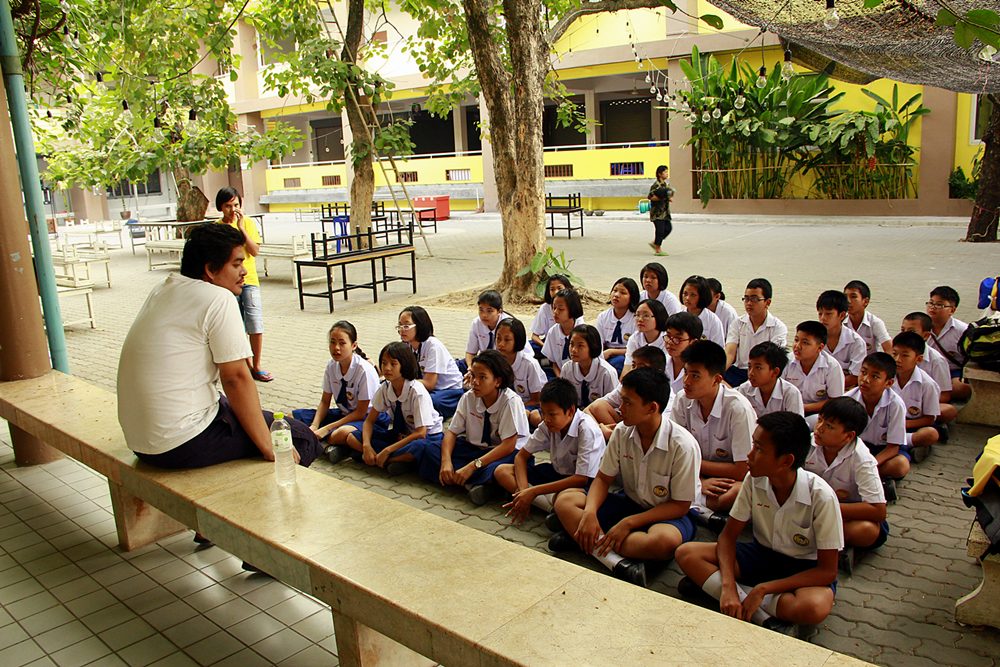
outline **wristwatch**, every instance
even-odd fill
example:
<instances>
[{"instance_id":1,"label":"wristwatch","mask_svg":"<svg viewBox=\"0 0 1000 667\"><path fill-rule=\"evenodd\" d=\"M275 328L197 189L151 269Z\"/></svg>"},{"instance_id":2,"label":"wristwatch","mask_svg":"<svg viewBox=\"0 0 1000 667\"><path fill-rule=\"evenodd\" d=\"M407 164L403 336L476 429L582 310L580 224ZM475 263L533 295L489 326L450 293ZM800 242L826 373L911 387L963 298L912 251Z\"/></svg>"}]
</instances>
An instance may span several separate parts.
<instances>
[{"instance_id":1,"label":"wristwatch","mask_svg":"<svg viewBox=\"0 0 1000 667\"><path fill-rule=\"evenodd\" d=\"M483 467L483 463L481 458L478 458L474 460L474 467L478 470L482 468Z\"/></svg>"}]
</instances>

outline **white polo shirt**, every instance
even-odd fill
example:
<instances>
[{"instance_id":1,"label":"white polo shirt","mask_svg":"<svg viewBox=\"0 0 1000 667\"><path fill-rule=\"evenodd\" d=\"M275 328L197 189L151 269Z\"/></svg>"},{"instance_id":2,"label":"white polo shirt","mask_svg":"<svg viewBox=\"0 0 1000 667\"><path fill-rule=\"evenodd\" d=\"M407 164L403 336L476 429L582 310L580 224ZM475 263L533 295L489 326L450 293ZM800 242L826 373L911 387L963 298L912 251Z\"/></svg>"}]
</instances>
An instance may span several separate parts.
<instances>
[{"instance_id":1,"label":"white polo shirt","mask_svg":"<svg viewBox=\"0 0 1000 667\"><path fill-rule=\"evenodd\" d=\"M952 316L942 329L940 333L936 335L932 333L927 342L944 356L949 366L949 370L956 370L960 367L947 358L946 352L956 359L961 360L962 356L958 350L958 343L968 324Z\"/></svg>"},{"instance_id":2,"label":"white polo shirt","mask_svg":"<svg viewBox=\"0 0 1000 667\"><path fill-rule=\"evenodd\" d=\"M533 320L531 328L531 333L540 336L545 336L551 327L555 324L550 303L543 303L540 307Z\"/></svg>"},{"instance_id":3,"label":"white polo shirt","mask_svg":"<svg viewBox=\"0 0 1000 667\"><path fill-rule=\"evenodd\" d=\"M860 372L863 361L867 355L865 341L852 329L841 325L841 331L837 346L831 353L845 373L857 376Z\"/></svg>"},{"instance_id":4,"label":"white polo shirt","mask_svg":"<svg viewBox=\"0 0 1000 667\"><path fill-rule=\"evenodd\" d=\"M779 376L767 404L764 403L760 389L752 386L749 381L743 383L736 389L748 399L757 417L770 413L781 411L788 411L804 416L804 406L802 396L798 389L794 385Z\"/></svg>"},{"instance_id":5,"label":"white polo shirt","mask_svg":"<svg viewBox=\"0 0 1000 667\"><path fill-rule=\"evenodd\" d=\"M891 389L886 389L876 406L874 413L869 415L869 422L860 437L868 446L882 447L889 444L900 445L906 444L906 407L901 397ZM864 405L864 400L862 396L860 387L855 387L845 395Z\"/></svg>"},{"instance_id":6,"label":"white polo shirt","mask_svg":"<svg viewBox=\"0 0 1000 667\"><path fill-rule=\"evenodd\" d=\"M461 388L463 383L463 377L454 360L443 343L432 335L425 341L419 344L417 356L419 365L423 373L437 373L437 380L435 390Z\"/></svg>"},{"instance_id":7,"label":"white polo shirt","mask_svg":"<svg viewBox=\"0 0 1000 667\"><path fill-rule=\"evenodd\" d=\"M660 426L648 451L643 452L639 434L636 427L619 423L613 431L600 466L600 473L620 479L623 489L629 498L647 509L671 500L689 501L694 502L700 491L699 476L701 461L698 445L691 434L664 415Z\"/></svg>"},{"instance_id":8,"label":"white polo shirt","mask_svg":"<svg viewBox=\"0 0 1000 667\"><path fill-rule=\"evenodd\" d=\"M330 394L335 402L340 394L342 384L346 383L347 387L346 396L348 402L344 405L337 403L337 407L345 414L349 413L357 407L359 401L370 401L378 387L379 383L378 375L371 363L364 359L358 354L354 352L346 375L342 373L339 362L332 359L328 362L324 375L322 392Z\"/></svg>"},{"instance_id":9,"label":"white polo shirt","mask_svg":"<svg viewBox=\"0 0 1000 667\"><path fill-rule=\"evenodd\" d=\"M867 354L883 350L881 345L885 342L891 341L891 337L883 320L866 310L859 325L855 328L849 315L844 321L844 325L857 333L865 342Z\"/></svg>"},{"instance_id":10,"label":"white polo shirt","mask_svg":"<svg viewBox=\"0 0 1000 667\"><path fill-rule=\"evenodd\" d=\"M614 348L625 348L628 341L636 329L636 325L635 316L633 312L627 310L620 320L614 316L614 308L609 308L598 315L595 325L601 335L602 344L605 349ZM616 326L620 321L621 327L622 342L612 342L612 337L614 333Z\"/></svg>"},{"instance_id":11,"label":"white polo shirt","mask_svg":"<svg viewBox=\"0 0 1000 667\"><path fill-rule=\"evenodd\" d=\"M496 325L491 329L484 324L480 318L476 316L471 323L466 348L466 352L474 355L482 351L489 349L495 349L495 343ZM497 321L497 327L502 320L512 317L502 310ZM490 348L490 335L493 334L493 346Z\"/></svg>"},{"instance_id":12,"label":"white polo shirt","mask_svg":"<svg viewBox=\"0 0 1000 667\"><path fill-rule=\"evenodd\" d=\"M511 365L515 378L514 389L524 402L529 402L533 393L540 392L546 381L546 377L537 360L532 356L519 353L515 355L515 361Z\"/></svg>"},{"instance_id":13,"label":"white polo shirt","mask_svg":"<svg viewBox=\"0 0 1000 667\"><path fill-rule=\"evenodd\" d=\"M724 332L728 337L728 332L733 322L738 319L739 315L734 307L724 300L720 299L717 303L715 313L719 319L723 327Z\"/></svg>"},{"instance_id":14,"label":"white polo shirt","mask_svg":"<svg viewBox=\"0 0 1000 667\"><path fill-rule=\"evenodd\" d=\"M716 314L707 308L703 308L698 316L703 326L703 338L716 343L721 347L725 347L726 338L722 324Z\"/></svg>"},{"instance_id":15,"label":"white polo shirt","mask_svg":"<svg viewBox=\"0 0 1000 667\"><path fill-rule=\"evenodd\" d=\"M560 376L573 384L582 405L586 406L618 387L620 383L618 379L617 370L603 358L600 357L591 361L591 367L589 372L585 377L582 373L580 366L577 362L567 361L562 365ZM584 381L587 383L587 396L581 394Z\"/></svg>"},{"instance_id":16,"label":"white polo shirt","mask_svg":"<svg viewBox=\"0 0 1000 667\"><path fill-rule=\"evenodd\" d=\"M529 434L529 428L523 402L513 389L507 388L500 392L497 400L487 409L482 400L476 397L471 390L464 393L459 402L448 430L456 435L464 435L469 444L485 449L490 449L509 437L517 436L516 447L522 447ZM482 443L484 415L488 410L490 417L490 443Z\"/></svg>"},{"instance_id":17,"label":"white polo shirt","mask_svg":"<svg viewBox=\"0 0 1000 667\"><path fill-rule=\"evenodd\" d=\"M844 546L843 528L839 502L833 488L818 475L799 468L790 497L782 504L778 503L768 478L764 476L754 478L748 472L729 515L740 522L752 521L754 538L762 545L785 555L799 559L816 560L818 550L841 550Z\"/></svg>"},{"instance_id":18,"label":"white polo shirt","mask_svg":"<svg viewBox=\"0 0 1000 667\"><path fill-rule=\"evenodd\" d=\"M429 393L423 383L416 381L405 380L401 394L397 396L390 382L384 381L379 385L372 400L372 409L378 412L388 412L391 416L395 409L395 404L398 399L401 403L404 418L410 430L422 427L427 427L427 435L442 433L442 418L433 406Z\"/></svg>"},{"instance_id":19,"label":"white polo shirt","mask_svg":"<svg viewBox=\"0 0 1000 667\"><path fill-rule=\"evenodd\" d=\"M941 391L952 391L952 383L947 359L936 349L928 344L925 348L923 359L917 366L930 376L938 385Z\"/></svg>"},{"instance_id":20,"label":"white polo shirt","mask_svg":"<svg viewBox=\"0 0 1000 667\"><path fill-rule=\"evenodd\" d=\"M686 310L677 297L670 291L665 289L660 291L656 299L664 305L669 316L670 315ZM640 301L650 298L647 290L640 291Z\"/></svg>"},{"instance_id":21,"label":"white polo shirt","mask_svg":"<svg viewBox=\"0 0 1000 667\"><path fill-rule=\"evenodd\" d=\"M554 366L561 367L564 361L568 360L568 348L571 335L567 335L563 333L559 324L553 324L546 334L544 343L542 349L542 353ZM567 357L563 358L565 348Z\"/></svg>"},{"instance_id":22,"label":"white polo shirt","mask_svg":"<svg viewBox=\"0 0 1000 667\"><path fill-rule=\"evenodd\" d=\"M581 410L577 409L564 437L560 432L550 432L543 422L527 440L523 448L533 454L544 451L550 453L550 461L555 471L562 476L580 475L593 479L600 468L603 455L606 448L604 437L599 425L592 417Z\"/></svg>"},{"instance_id":23,"label":"white polo shirt","mask_svg":"<svg viewBox=\"0 0 1000 667\"><path fill-rule=\"evenodd\" d=\"M902 398L906 408L906 419L915 419L926 416L932 416L936 418L940 413L940 388L934 380L917 366L905 386L901 386L898 376L890 388Z\"/></svg>"},{"instance_id":24,"label":"white polo shirt","mask_svg":"<svg viewBox=\"0 0 1000 667\"><path fill-rule=\"evenodd\" d=\"M671 400L683 391L683 382L686 371L683 363L680 370L675 377L674 372L674 367L672 358L668 355L666 356L665 374L670 382L671 394Z\"/></svg>"},{"instance_id":25,"label":"white polo shirt","mask_svg":"<svg viewBox=\"0 0 1000 667\"><path fill-rule=\"evenodd\" d=\"M626 365L632 364L632 356L635 351L641 347L649 345L663 350L665 355L667 354L665 344L665 340L663 332L657 332L657 337L652 341L648 341L644 333L637 331L629 340L626 347L625 360Z\"/></svg>"},{"instance_id":26,"label":"white polo shirt","mask_svg":"<svg viewBox=\"0 0 1000 667\"><path fill-rule=\"evenodd\" d=\"M784 323L768 312L764 321L758 329L754 331L748 314L744 314L731 324L727 334L726 344L736 343L737 347L736 357L734 363L737 368L747 369L750 350L759 343L772 342L781 347L787 347L787 338L788 330Z\"/></svg>"},{"instance_id":27,"label":"white polo shirt","mask_svg":"<svg viewBox=\"0 0 1000 667\"><path fill-rule=\"evenodd\" d=\"M803 402L807 404L838 397L844 395L844 374L838 362L824 349L820 353L808 374L804 373L801 363L796 359L792 359L782 374L782 378L794 385L799 389Z\"/></svg>"},{"instance_id":28,"label":"white polo shirt","mask_svg":"<svg viewBox=\"0 0 1000 667\"><path fill-rule=\"evenodd\" d=\"M837 492L843 492L847 494L839 501L849 503L861 502L875 504L886 504L883 487L878 472L877 461L868 448L860 439L856 438L839 451L831 463L827 463L823 449L814 442L808 453L804 468L808 471L820 476Z\"/></svg>"},{"instance_id":29,"label":"white polo shirt","mask_svg":"<svg viewBox=\"0 0 1000 667\"><path fill-rule=\"evenodd\" d=\"M735 462L746 461L751 445L752 434L756 426L756 415L749 401L739 392L721 383L707 421L702 419L701 410L697 400L688 398L684 391L675 400L671 413L672 420L689 431L699 443L702 460L718 462Z\"/></svg>"},{"instance_id":30,"label":"white polo shirt","mask_svg":"<svg viewBox=\"0 0 1000 667\"><path fill-rule=\"evenodd\" d=\"M117 377L118 418L129 448L136 452L153 455L170 451L203 432L215 418L219 410L218 365L251 357L252 353L245 331L236 298L229 290L204 281L185 277L178 273L171 273L162 283L153 288L137 315L122 345Z\"/></svg>"}]
</instances>

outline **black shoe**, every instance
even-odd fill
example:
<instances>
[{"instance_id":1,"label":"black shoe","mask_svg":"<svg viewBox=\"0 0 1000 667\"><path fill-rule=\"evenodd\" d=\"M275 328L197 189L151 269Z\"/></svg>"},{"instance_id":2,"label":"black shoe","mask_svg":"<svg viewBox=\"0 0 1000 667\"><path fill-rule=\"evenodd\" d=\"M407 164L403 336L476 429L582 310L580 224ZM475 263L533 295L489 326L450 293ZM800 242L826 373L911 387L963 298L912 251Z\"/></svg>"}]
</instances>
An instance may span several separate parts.
<instances>
[{"instance_id":1,"label":"black shoe","mask_svg":"<svg viewBox=\"0 0 1000 667\"><path fill-rule=\"evenodd\" d=\"M559 553L571 551L578 548L576 541L564 530L560 530L551 536L547 544L548 550L553 553Z\"/></svg>"},{"instance_id":2,"label":"black shoe","mask_svg":"<svg viewBox=\"0 0 1000 667\"><path fill-rule=\"evenodd\" d=\"M948 424L942 423L940 424L935 424L934 427L938 433L939 437L939 443L944 444L948 444L949 434L949 429Z\"/></svg>"},{"instance_id":3,"label":"black shoe","mask_svg":"<svg viewBox=\"0 0 1000 667\"><path fill-rule=\"evenodd\" d=\"M200 533L196 532L193 538L194 542L200 545L209 546L213 546L214 543L209 539L204 536Z\"/></svg>"},{"instance_id":4,"label":"black shoe","mask_svg":"<svg viewBox=\"0 0 1000 667\"><path fill-rule=\"evenodd\" d=\"M911 448L910 453L912 459L914 463L920 463L927 459L931 452L931 445L926 445L924 446L915 446Z\"/></svg>"},{"instance_id":5,"label":"black shoe","mask_svg":"<svg viewBox=\"0 0 1000 667\"><path fill-rule=\"evenodd\" d=\"M889 478L882 481L885 498L887 503L895 503L898 497L895 480L890 478Z\"/></svg>"},{"instance_id":6,"label":"black shoe","mask_svg":"<svg viewBox=\"0 0 1000 667\"><path fill-rule=\"evenodd\" d=\"M838 561L838 569L848 575L852 575L855 557L854 548L848 546L839 552Z\"/></svg>"},{"instance_id":7,"label":"black shoe","mask_svg":"<svg viewBox=\"0 0 1000 667\"><path fill-rule=\"evenodd\" d=\"M330 445L325 451L325 455L331 464L336 464L347 458L352 450L349 447L336 445Z\"/></svg>"},{"instance_id":8,"label":"black shoe","mask_svg":"<svg viewBox=\"0 0 1000 667\"><path fill-rule=\"evenodd\" d=\"M786 635L791 637L798 638L799 632L799 626L785 621L772 615L763 622L762 627L778 633Z\"/></svg>"},{"instance_id":9,"label":"black shoe","mask_svg":"<svg viewBox=\"0 0 1000 667\"><path fill-rule=\"evenodd\" d=\"M614 576L625 581L644 588L646 587L646 579L645 564L640 561L635 561L628 559L623 559L614 566L613 572Z\"/></svg>"},{"instance_id":10,"label":"black shoe","mask_svg":"<svg viewBox=\"0 0 1000 667\"><path fill-rule=\"evenodd\" d=\"M485 505L493 496L493 490L490 484L479 484L472 486L469 490L469 497L473 504L480 506Z\"/></svg>"},{"instance_id":11,"label":"black shoe","mask_svg":"<svg viewBox=\"0 0 1000 667\"><path fill-rule=\"evenodd\" d=\"M413 462L407 461L391 461L386 464L385 469L386 473L390 476L397 476L408 472L412 470L414 466Z\"/></svg>"},{"instance_id":12,"label":"black shoe","mask_svg":"<svg viewBox=\"0 0 1000 667\"><path fill-rule=\"evenodd\" d=\"M263 574L267 574L262 570L254 565L246 561L242 561L242 569L248 572L258 574L256 573Z\"/></svg>"},{"instance_id":13,"label":"black shoe","mask_svg":"<svg viewBox=\"0 0 1000 667\"><path fill-rule=\"evenodd\" d=\"M724 529L729 515L713 513L707 517L706 522L708 529L717 534L720 534Z\"/></svg>"},{"instance_id":14,"label":"black shoe","mask_svg":"<svg viewBox=\"0 0 1000 667\"><path fill-rule=\"evenodd\" d=\"M699 600L710 596L689 577L685 576L679 580L677 587L678 594L684 599L690 601Z\"/></svg>"},{"instance_id":15,"label":"black shoe","mask_svg":"<svg viewBox=\"0 0 1000 667\"><path fill-rule=\"evenodd\" d=\"M563 527L560 520L555 512L551 512L545 516L544 523L545 527L551 532L556 533L563 530Z\"/></svg>"}]
</instances>

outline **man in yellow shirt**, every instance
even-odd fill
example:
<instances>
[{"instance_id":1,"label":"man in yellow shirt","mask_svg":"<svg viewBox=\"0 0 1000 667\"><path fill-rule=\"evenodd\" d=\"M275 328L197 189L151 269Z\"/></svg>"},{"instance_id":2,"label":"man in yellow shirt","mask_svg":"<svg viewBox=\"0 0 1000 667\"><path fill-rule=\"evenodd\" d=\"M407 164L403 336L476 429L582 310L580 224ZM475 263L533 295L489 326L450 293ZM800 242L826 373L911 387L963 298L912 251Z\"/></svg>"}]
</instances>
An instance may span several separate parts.
<instances>
[{"instance_id":1,"label":"man in yellow shirt","mask_svg":"<svg viewBox=\"0 0 1000 667\"><path fill-rule=\"evenodd\" d=\"M216 196L216 207L224 216L217 222L229 225L244 233L246 240L244 248L246 257L243 265L246 270L243 289L239 298L240 308L243 317L246 332L249 336L252 354L252 359L248 361L253 378L258 381L269 382L275 379L269 372L261 368L263 325L262 302L255 260L258 253L261 240L259 233L253 221L242 214L242 197L235 188L228 186L219 190Z\"/></svg>"}]
</instances>

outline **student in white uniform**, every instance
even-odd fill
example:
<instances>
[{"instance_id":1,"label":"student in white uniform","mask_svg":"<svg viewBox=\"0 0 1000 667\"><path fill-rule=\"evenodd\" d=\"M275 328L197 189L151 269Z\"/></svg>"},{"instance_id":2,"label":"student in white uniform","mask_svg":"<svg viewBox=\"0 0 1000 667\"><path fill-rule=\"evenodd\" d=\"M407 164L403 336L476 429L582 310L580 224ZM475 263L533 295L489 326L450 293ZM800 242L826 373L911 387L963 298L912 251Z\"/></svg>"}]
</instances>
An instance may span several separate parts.
<instances>
[{"instance_id":1,"label":"student in white uniform","mask_svg":"<svg viewBox=\"0 0 1000 667\"><path fill-rule=\"evenodd\" d=\"M843 324L847 316L848 300L844 293L834 290L828 290L821 293L816 304L818 319L827 330L826 348L839 363L845 375L845 390L856 386L861 363L867 354L864 341L857 333Z\"/></svg>"},{"instance_id":2,"label":"student in white uniform","mask_svg":"<svg viewBox=\"0 0 1000 667\"><path fill-rule=\"evenodd\" d=\"M714 312L709 307L712 299L711 290L705 278L695 275L686 279L682 285L681 294L681 301L687 312L699 318L703 326L703 338L716 343L721 347L725 346L725 334L721 322Z\"/></svg>"},{"instance_id":3,"label":"student in white uniform","mask_svg":"<svg viewBox=\"0 0 1000 667\"><path fill-rule=\"evenodd\" d=\"M568 489L556 498L556 513L563 528L549 539L549 550L557 552L579 547L586 554L592 554L619 578L644 586L646 581L644 560L669 560L679 545L693 538L696 529L688 512L697 494L699 461L698 446L691 434L661 413L671 393L665 375L644 367L627 374L622 383L622 423L615 428L596 477L588 490ZM609 492L616 480L620 480L622 492Z\"/></svg>"},{"instance_id":4,"label":"student in white uniform","mask_svg":"<svg viewBox=\"0 0 1000 667\"><path fill-rule=\"evenodd\" d=\"M852 280L846 284L843 291L848 300L848 318L844 320L844 325L855 331L865 341L866 353L877 351L891 352L891 339L884 321L867 310L871 297L871 291L867 284L859 280Z\"/></svg>"},{"instance_id":5,"label":"student in white uniform","mask_svg":"<svg viewBox=\"0 0 1000 667\"><path fill-rule=\"evenodd\" d=\"M877 352L868 356L863 363L858 387L845 394L864 406L869 417L868 425L860 436L877 460L881 477L886 484L886 496L889 501L895 500L895 480L901 479L909 472L911 456L906 440L905 423L906 407L901 397L890 389L896 374L896 363L887 353Z\"/></svg>"},{"instance_id":6,"label":"student in white uniform","mask_svg":"<svg viewBox=\"0 0 1000 667\"><path fill-rule=\"evenodd\" d=\"M667 356L665 372L671 386L671 402L666 409L670 411L676 397L682 393L684 377L684 364L683 353L695 342L702 339L702 320L687 312L681 312L668 316L664 338Z\"/></svg>"},{"instance_id":7,"label":"student in white uniform","mask_svg":"<svg viewBox=\"0 0 1000 667\"><path fill-rule=\"evenodd\" d=\"M728 339L728 332L731 325L739 316L735 308L725 300L725 295L721 282L716 278L706 278L712 291L712 301L708 308L716 314L722 324L724 331Z\"/></svg>"},{"instance_id":8,"label":"student in white uniform","mask_svg":"<svg viewBox=\"0 0 1000 667\"><path fill-rule=\"evenodd\" d=\"M396 329L402 341L408 343L416 353L422 376L421 381L429 392L435 408L442 417L446 419L452 416L463 393L463 377L454 359L442 342L434 336L434 328L430 316L422 306L408 306L400 312Z\"/></svg>"},{"instance_id":9,"label":"student in white uniform","mask_svg":"<svg viewBox=\"0 0 1000 667\"><path fill-rule=\"evenodd\" d=\"M620 386L591 403L585 411L596 419L606 440L610 438L615 426L621 421L621 391ZM661 349L651 346L646 346L636 350L633 356L633 370L640 368L650 368L659 373L664 373L664 368L666 361L666 356ZM673 389L666 405L670 405L674 398Z\"/></svg>"},{"instance_id":10,"label":"student in white uniform","mask_svg":"<svg viewBox=\"0 0 1000 667\"><path fill-rule=\"evenodd\" d=\"M914 332L904 332L897 335L892 342L892 356L896 363L896 377L891 389L902 398L906 408L906 445L910 447L929 447L939 441L938 431L934 427L940 411L940 390L936 382L918 367L926 345L922 337Z\"/></svg>"},{"instance_id":11,"label":"student in white uniform","mask_svg":"<svg viewBox=\"0 0 1000 667\"><path fill-rule=\"evenodd\" d=\"M603 356L616 370L620 376L624 365L627 342L636 330L635 312L639 302L639 291L635 281L627 277L621 277L612 287L610 297L610 307L597 316L596 327L601 335L603 346Z\"/></svg>"},{"instance_id":12,"label":"student in white uniform","mask_svg":"<svg viewBox=\"0 0 1000 667\"><path fill-rule=\"evenodd\" d=\"M571 333L577 322L582 322L583 309L579 294L573 290L562 290L555 295L552 304L553 317L555 322L548 332L542 350L543 357L548 360L549 364L544 370L549 378L558 377L563 363L569 359L569 346Z\"/></svg>"},{"instance_id":13,"label":"student in white uniform","mask_svg":"<svg viewBox=\"0 0 1000 667\"><path fill-rule=\"evenodd\" d=\"M724 378L733 388L746 381L749 351L756 345L762 342L772 342L783 347L787 345L787 326L769 312L773 291L770 282L763 278L755 278L748 283L742 298L746 314L741 316L730 325L727 335L725 349L727 357L727 370Z\"/></svg>"},{"instance_id":14,"label":"student in white uniform","mask_svg":"<svg viewBox=\"0 0 1000 667\"><path fill-rule=\"evenodd\" d=\"M546 334L555 322L552 315L551 303L556 293L564 289L572 290L573 286L569 278L561 274L553 274L548 278L543 296L544 300L532 322L531 333L531 345L535 353L536 358L540 358L542 348Z\"/></svg>"},{"instance_id":15,"label":"student in white uniform","mask_svg":"<svg viewBox=\"0 0 1000 667\"><path fill-rule=\"evenodd\" d=\"M536 359L523 351L518 352L523 346L526 340L526 332L523 324L517 318L509 317L498 323L496 334L496 348L510 364L515 378L513 388L520 397L528 410L536 409L539 404L539 394L546 381L546 376Z\"/></svg>"},{"instance_id":16,"label":"student in white uniform","mask_svg":"<svg viewBox=\"0 0 1000 667\"><path fill-rule=\"evenodd\" d=\"M749 457L749 472L718 543L691 542L678 549L677 560L687 579L680 582L678 589L686 598L700 589L720 601L720 609L724 614L775 629L792 624L818 625L828 616L834 603L839 551L845 546L839 501L833 489L820 477L802 468L811 444L811 435L803 418L792 413L780 412L762 416L754 433L753 448ZM748 522L752 523L753 542L736 541Z\"/></svg>"},{"instance_id":17,"label":"student in white uniform","mask_svg":"<svg viewBox=\"0 0 1000 667\"><path fill-rule=\"evenodd\" d=\"M646 299L640 302L636 310L636 331L630 338L627 344L622 378L632 369L632 356L637 349L647 346L653 346L665 351L664 334L668 317L667 311L663 304L653 299Z\"/></svg>"},{"instance_id":18,"label":"student in white uniform","mask_svg":"<svg viewBox=\"0 0 1000 667\"><path fill-rule=\"evenodd\" d=\"M926 306L926 311L932 322L932 327L928 343L944 356L948 362L952 383L952 399L958 401L968 400L971 396L971 387L961 380L961 355L958 350L958 343L968 324L954 317L960 300L958 292L949 286L938 286L931 291Z\"/></svg>"},{"instance_id":19,"label":"student in white uniform","mask_svg":"<svg viewBox=\"0 0 1000 667\"><path fill-rule=\"evenodd\" d=\"M939 422L944 425L957 418L958 410L952 402L952 381L947 360L940 352L930 345L926 344L923 359L917 366L930 376L938 385L941 391L940 398L940 413ZM932 323L930 317L924 312L914 311L903 317L900 331L915 331L928 343L932 329ZM943 436L940 441L947 442ZM942 433L948 433L945 429Z\"/></svg>"},{"instance_id":20,"label":"student in white uniform","mask_svg":"<svg viewBox=\"0 0 1000 667\"><path fill-rule=\"evenodd\" d=\"M487 349L496 349L496 329L500 321L511 316L503 310L502 294L494 290L486 290L480 294L477 301L478 315L471 323L467 343L464 364L459 364L459 369L464 374L467 370L472 358L478 353Z\"/></svg>"},{"instance_id":21,"label":"student in white uniform","mask_svg":"<svg viewBox=\"0 0 1000 667\"><path fill-rule=\"evenodd\" d=\"M804 405L804 413L810 426L814 426L816 421L815 416L826 400L844 395L844 374L839 364L825 349L827 330L819 321L804 321L797 326L793 343L793 359L783 373L783 377L800 391Z\"/></svg>"},{"instance_id":22,"label":"student in white uniform","mask_svg":"<svg viewBox=\"0 0 1000 667\"><path fill-rule=\"evenodd\" d=\"M578 393L578 406L584 410L593 401L616 389L619 383L617 372L601 355L601 345L600 334L594 326L583 324L573 328L570 343L570 359L563 364L560 375L570 381Z\"/></svg>"},{"instance_id":23,"label":"student in white uniform","mask_svg":"<svg viewBox=\"0 0 1000 667\"><path fill-rule=\"evenodd\" d=\"M746 397L752 406L758 418L764 414L781 411L793 412L805 416L802 396L797 387L780 376L788 364L788 350L768 341L757 345L749 353L748 380L736 389Z\"/></svg>"},{"instance_id":24,"label":"student in white uniform","mask_svg":"<svg viewBox=\"0 0 1000 667\"><path fill-rule=\"evenodd\" d=\"M664 266L658 262L650 262L643 267L640 272L640 284L643 289L640 293L640 301L647 299L655 299L664 305L668 315L683 311L683 306L674 294L668 290L668 275Z\"/></svg>"}]
</instances>

